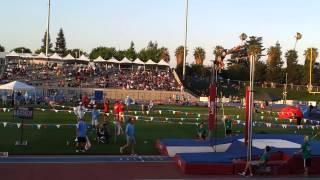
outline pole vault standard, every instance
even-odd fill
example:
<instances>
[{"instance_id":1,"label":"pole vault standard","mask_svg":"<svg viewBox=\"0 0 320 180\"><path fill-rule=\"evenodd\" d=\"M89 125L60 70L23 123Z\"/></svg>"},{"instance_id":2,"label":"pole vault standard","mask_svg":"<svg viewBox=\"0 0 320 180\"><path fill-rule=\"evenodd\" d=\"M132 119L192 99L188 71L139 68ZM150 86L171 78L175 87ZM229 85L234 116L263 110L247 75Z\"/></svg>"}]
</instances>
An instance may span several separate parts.
<instances>
[{"instance_id":1,"label":"pole vault standard","mask_svg":"<svg viewBox=\"0 0 320 180\"><path fill-rule=\"evenodd\" d=\"M209 90L210 91L209 94L210 94L209 99L209 105L208 103L209 114L208 119L209 139L211 143L213 137L212 137L214 132L214 143L213 148L215 153L216 151L216 145L215 141L217 134L217 115L216 117L217 109L217 72L215 63L213 61L211 80Z\"/></svg>"},{"instance_id":2,"label":"pole vault standard","mask_svg":"<svg viewBox=\"0 0 320 180\"><path fill-rule=\"evenodd\" d=\"M250 77L249 96L249 103L248 116L249 114L248 123L248 138L247 157L247 161L251 161L252 159L252 143L253 125L253 119L254 101L254 76L255 68L256 56L254 55L250 55L249 59L250 63Z\"/></svg>"}]
</instances>

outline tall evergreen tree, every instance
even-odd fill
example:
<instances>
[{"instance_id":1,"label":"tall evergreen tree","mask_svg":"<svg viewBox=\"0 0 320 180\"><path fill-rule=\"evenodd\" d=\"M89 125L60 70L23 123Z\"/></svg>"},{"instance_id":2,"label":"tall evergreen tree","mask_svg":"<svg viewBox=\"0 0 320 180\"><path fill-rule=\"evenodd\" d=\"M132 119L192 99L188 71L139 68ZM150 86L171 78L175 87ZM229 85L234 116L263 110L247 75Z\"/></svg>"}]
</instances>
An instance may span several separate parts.
<instances>
[{"instance_id":1,"label":"tall evergreen tree","mask_svg":"<svg viewBox=\"0 0 320 180\"><path fill-rule=\"evenodd\" d=\"M59 31L59 32L56 39L55 48L55 52L62 56L66 55L67 48L66 47L66 41L64 35L64 34L62 27Z\"/></svg>"},{"instance_id":2,"label":"tall evergreen tree","mask_svg":"<svg viewBox=\"0 0 320 180\"><path fill-rule=\"evenodd\" d=\"M298 62L298 56L297 51L293 50L288 50L285 55L287 64L286 71L288 79L288 83L299 84L300 84L302 80L303 74L300 74Z\"/></svg>"},{"instance_id":3,"label":"tall evergreen tree","mask_svg":"<svg viewBox=\"0 0 320 180\"><path fill-rule=\"evenodd\" d=\"M2 46L1 45L0 43L0 52L4 52L5 50L6 49Z\"/></svg>"},{"instance_id":4,"label":"tall evergreen tree","mask_svg":"<svg viewBox=\"0 0 320 180\"><path fill-rule=\"evenodd\" d=\"M310 74L310 59L312 63L311 65L312 71L312 72L316 72L312 69L314 69L315 60L316 60L318 56L318 52L317 48L311 47L313 48L307 48L309 49L305 50L304 54L305 58L304 71L304 82L305 84L309 84ZM315 76L311 75L311 78ZM311 54L311 49L312 51L312 57Z\"/></svg>"},{"instance_id":5,"label":"tall evergreen tree","mask_svg":"<svg viewBox=\"0 0 320 180\"><path fill-rule=\"evenodd\" d=\"M275 46L271 46L268 50L267 69L267 81L271 82L275 82L280 83L283 79L282 69L283 62L281 57L282 53L280 43L277 42Z\"/></svg>"},{"instance_id":6,"label":"tall evergreen tree","mask_svg":"<svg viewBox=\"0 0 320 180\"><path fill-rule=\"evenodd\" d=\"M44 38L43 36L42 43L43 43L40 49L40 50L35 51L38 53L42 52L45 53L46 51L46 41L47 31L45 31ZM48 53L52 53L53 52L52 48L51 37L50 39L50 35L49 33L48 40Z\"/></svg>"},{"instance_id":7,"label":"tall evergreen tree","mask_svg":"<svg viewBox=\"0 0 320 180\"><path fill-rule=\"evenodd\" d=\"M82 55L83 55L83 54L87 56L87 53L77 48L75 49L68 49L66 52L66 54L71 54L73 57L78 58Z\"/></svg>"}]
</instances>

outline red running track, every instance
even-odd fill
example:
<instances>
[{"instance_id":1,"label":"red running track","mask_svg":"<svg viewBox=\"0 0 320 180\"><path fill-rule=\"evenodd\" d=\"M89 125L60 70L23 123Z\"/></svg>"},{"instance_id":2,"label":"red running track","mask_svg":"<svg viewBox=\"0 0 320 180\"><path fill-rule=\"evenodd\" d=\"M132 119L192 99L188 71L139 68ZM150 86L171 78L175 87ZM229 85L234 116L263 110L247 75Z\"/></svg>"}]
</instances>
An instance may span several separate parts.
<instances>
[{"instance_id":1,"label":"red running track","mask_svg":"<svg viewBox=\"0 0 320 180\"><path fill-rule=\"evenodd\" d=\"M139 162L137 163L95 163L55 164L0 164L0 179L3 180L72 180L74 179L79 180L85 179L86 180L92 180L121 179L165 179L172 178L170 179L181 178L203 178L207 176L198 176L184 175L179 169L174 162L149 162L143 163Z\"/></svg>"}]
</instances>

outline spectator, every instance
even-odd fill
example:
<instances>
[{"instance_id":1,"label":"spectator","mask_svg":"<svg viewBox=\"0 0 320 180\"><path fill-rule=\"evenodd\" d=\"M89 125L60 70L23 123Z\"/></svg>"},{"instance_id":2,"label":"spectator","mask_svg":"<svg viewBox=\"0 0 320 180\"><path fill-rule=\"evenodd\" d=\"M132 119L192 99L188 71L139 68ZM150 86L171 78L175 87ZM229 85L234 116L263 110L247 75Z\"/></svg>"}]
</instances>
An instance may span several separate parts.
<instances>
[{"instance_id":1,"label":"spectator","mask_svg":"<svg viewBox=\"0 0 320 180\"><path fill-rule=\"evenodd\" d=\"M76 148L76 152L85 152L85 147L87 140L87 126L86 122L82 119L80 119L78 120L77 129L77 139Z\"/></svg>"},{"instance_id":2,"label":"spectator","mask_svg":"<svg viewBox=\"0 0 320 180\"><path fill-rule=\"evenodd\" d=\"M120 147L120 153L123 154L123 150L128 147L131 147L131 155L136 155L134 151L134 145L136 144L135 135L135 128L134 124L133 119L131 116L128 120L128 124L127 122L125 133L126 133L126 139L127 143L123 146Z\"/></svg>"},{"instance_id":3,"label":"spectator","mask_svg":"<svg viewBox=\"0 0 320 180\"><path fill-rule=\"evenodd\" d=\"M246 164L244 171L241 173L239 173L239 175L246 176L247 171L249 170L249 173L252 178L253 174L252 167L258 167L264 165L268 162L270 154L270 150L271 150L270 146L266 146L264 152L258 161L248 161Z\"/></svg>"}]
</instances>

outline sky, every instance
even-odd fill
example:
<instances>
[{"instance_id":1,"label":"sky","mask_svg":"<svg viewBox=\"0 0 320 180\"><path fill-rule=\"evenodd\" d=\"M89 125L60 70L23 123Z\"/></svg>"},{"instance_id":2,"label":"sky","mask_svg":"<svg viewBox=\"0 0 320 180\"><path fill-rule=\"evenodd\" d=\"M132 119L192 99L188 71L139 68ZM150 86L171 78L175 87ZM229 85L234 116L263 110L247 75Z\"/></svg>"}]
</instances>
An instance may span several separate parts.
<instances>
[{"instance_id":1,"label":"sky","mask_svg":"<svg viewBox=\"0 0 320 180\"><path fill-rule=\"evenodd\" d=\"M171 57L170 65L175 66L174 49L184 44L185 28L185 8L186 0L52 0L50 30L51 41L53 45L59 29L63 28L68 48L79 48L89 52L97 46L115 47L117 49L127 49L133 40L137 51L145 47L150 40L157 41L159 46L168 47ZM188 64L194 62L193 54L195 47L203 47L206 51L205 64L210 64L213 57L213 50L216 45L221 45L227 48L231 48L241 43L238 36L243 32L250 36L262 36L265 49L279 41L284 55L286 51L293 48L295 42L294 35L299 31L303 36L296 46L299 53L299 63L304 63L303 51L310 46L320 48L320 36L316 34L320 31L320 24L317 20L320 14L320 1L316 0L189 0L188 27L188 41L187 45L189 52L187 59ZM0 31L0 44L9 51L16 47L25 46L34 51L41 46L47 21L48 0L2 0L0 8L0 17L2 17Z\"/></svg>"}]
</instances>

